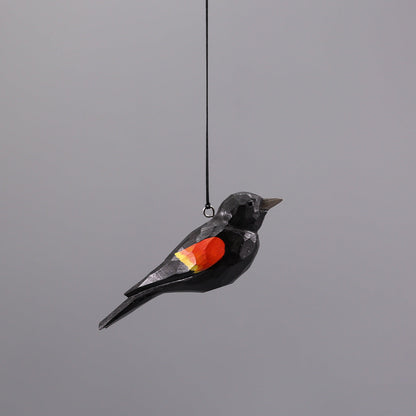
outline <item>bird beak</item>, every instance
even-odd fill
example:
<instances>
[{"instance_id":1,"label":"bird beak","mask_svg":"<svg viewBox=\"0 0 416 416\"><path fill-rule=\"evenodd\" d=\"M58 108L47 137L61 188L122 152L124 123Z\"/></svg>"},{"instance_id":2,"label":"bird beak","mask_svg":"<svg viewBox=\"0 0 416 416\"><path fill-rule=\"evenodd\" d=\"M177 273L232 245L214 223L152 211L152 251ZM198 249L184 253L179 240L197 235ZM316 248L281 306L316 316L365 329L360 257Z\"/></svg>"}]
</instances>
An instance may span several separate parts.
<instances>
[{"instance_id":1,"label":"bird beak","mask_svg":"<svg viewBox=\"0 0 416 416\"><path fill-rule=\"evenodd\" d=\"M260 210L268 211L268 210L283 201L279 198L270 198L268 199L262 199L260 206Z\"/></svg>"}]
</instances>

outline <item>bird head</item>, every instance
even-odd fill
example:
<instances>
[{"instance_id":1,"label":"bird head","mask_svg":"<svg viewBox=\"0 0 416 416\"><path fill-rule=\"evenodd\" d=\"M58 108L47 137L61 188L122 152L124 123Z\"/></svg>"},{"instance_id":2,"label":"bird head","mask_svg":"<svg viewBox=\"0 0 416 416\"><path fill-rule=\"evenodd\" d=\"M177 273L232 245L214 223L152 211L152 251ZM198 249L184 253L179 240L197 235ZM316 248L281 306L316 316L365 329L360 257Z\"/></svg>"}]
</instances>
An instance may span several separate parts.
<instances>
[{"instance_id":1,"label":"bird head","mask_svg":"<svg viewBox=\"0 0 416 416\"><path fill-rule=\"evenodd\" d=\"M231 195L223 201L218 210L217 216L221 217L227 221L231 225L239 228L256 232L261 226L265 216L268 210L282 201L282 199L274 198L265 199L253 193L245 192L239 192Z\"/></svg>"}]
</instances>

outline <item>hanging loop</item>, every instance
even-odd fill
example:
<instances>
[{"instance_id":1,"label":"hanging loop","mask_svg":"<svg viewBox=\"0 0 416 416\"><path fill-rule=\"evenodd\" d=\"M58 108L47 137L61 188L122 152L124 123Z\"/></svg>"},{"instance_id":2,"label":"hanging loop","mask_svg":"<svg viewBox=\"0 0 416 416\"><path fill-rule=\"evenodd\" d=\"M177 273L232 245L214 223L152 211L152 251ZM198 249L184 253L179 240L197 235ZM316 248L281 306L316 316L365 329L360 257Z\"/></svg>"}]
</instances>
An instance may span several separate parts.
<instances>
[{"instance_id":1,"label":"hanging loop","mask_svg":"<svg viewBox=\"0 0 416 416\"><path fill-rule=\"evenodd\" d=\"M208 62L208 22L209 18L208 7L208 0L205 0L205 62L205 95L206 100L205 105L206 115L205 148L205 168L206 190L206 201L205 206L203 210L203 214L206 218L210 218L214 217L215 213L215 209L211 206L210 202L209 193L209 95L208 97L209 89L209 80L208 71L209 67Z\"/></svg>"},{"instance_id":2,"label":"hanging loop","mask_svg":"<svg viewBox=\"0 0 416 416\"><path fill-rule=\"evenodd\" d=\"M206 204L206 205L203 210L203 214L206 218L210 218L214 217L215 213L215 209L209 204Z\"/></svg>"}]
</instances>

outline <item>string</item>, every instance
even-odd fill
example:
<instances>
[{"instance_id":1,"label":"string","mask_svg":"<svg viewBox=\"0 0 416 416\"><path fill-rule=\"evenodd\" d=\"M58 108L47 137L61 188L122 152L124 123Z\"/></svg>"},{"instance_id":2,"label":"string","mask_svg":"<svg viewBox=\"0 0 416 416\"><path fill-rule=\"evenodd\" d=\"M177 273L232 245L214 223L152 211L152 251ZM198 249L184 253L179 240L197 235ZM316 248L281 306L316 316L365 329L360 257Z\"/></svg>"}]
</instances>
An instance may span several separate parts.
<instances>
[{"instance_id":1,"label":"string","mask_svg":"<svg viewBox=\"0 0 416 416\"><path fill-rule=\"evenodd\" d=\"M208 85L209 87L208 64L209 60L208 49L208 25L209 21L208 4L208 0L205 0L205 85L206 89L205 93L206 97L206 123L205 146L205 163L206 167L205 171L206 181L206 201L205 206L203 212L204 216L209 218L215 215L215 211L211 205L209 195L209 96L208 94L209 90Z\"/></svg>"}]
</instances>

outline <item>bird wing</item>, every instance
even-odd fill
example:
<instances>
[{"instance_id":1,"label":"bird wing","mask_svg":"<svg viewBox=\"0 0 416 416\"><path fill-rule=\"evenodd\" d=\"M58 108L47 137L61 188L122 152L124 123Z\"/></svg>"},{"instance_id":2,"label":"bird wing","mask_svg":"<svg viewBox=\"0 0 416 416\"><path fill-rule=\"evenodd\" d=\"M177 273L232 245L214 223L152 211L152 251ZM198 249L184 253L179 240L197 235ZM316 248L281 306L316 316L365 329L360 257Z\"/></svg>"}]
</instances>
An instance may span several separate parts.
<instances>
[{"instance_id":1,"label":"bird wing","mask_svg":"<svg viewBox=\"0 0 416 416\"><path fill-rule=\"evenodd\" d=\"M201 272L208 269L218 262L225 255L225 244L223 240L217 236L209 237L190 245L182 246L178 246L167 258L163 263L141 281L125 292L125 296L130 297L145 289L165 283L169 281L173 281L187 277Z\"/></svg>"}]
</instances>

